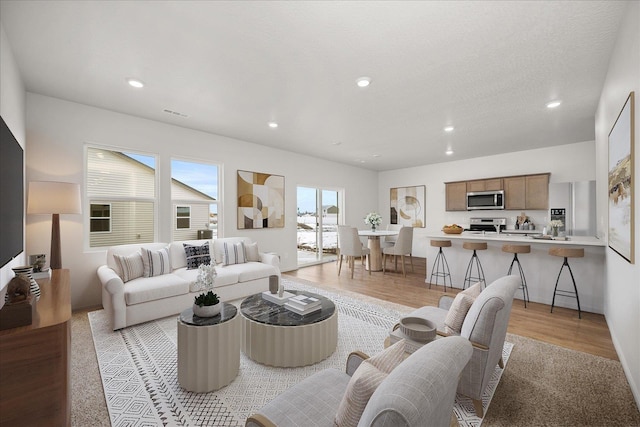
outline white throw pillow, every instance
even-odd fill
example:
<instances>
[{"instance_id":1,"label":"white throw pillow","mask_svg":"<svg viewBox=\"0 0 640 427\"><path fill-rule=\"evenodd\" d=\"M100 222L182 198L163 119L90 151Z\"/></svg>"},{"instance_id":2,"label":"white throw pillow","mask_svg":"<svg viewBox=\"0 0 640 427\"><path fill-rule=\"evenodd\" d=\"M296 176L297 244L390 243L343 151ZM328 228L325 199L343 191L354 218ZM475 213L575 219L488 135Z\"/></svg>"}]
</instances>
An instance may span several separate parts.
<instances>
[{"instance_id":1,"label":"white throw pillow","mask_svg":"<svg viewBox=\"0 0 640 427\"><path fill-rule=\"evenodd\" d=\"M170 273L171 271L168 248L164 248L156 251L143 248L141 248L144 268L144 277L152 277Z\"/></svg>"},{"instance_id":2,"label":"white throw pillow","mask_svg":"<svg viewBox=\"0 0 640 427\"><path fill-rule=\"evenodd\" d=\"M353 374L348 384L334 419L334 426L341 427L356 427L369 400L379 385L388 375L391 371L403 361L404 355L405 341L401 340L380 353L370 358L363 361Z\"/></svg>"},{"instance_id":3,"label":"white throw pillow","mask_svg":"<svg viewBox=\"0 0 640 427\"><path fill-rule=\"evenodd\" d=\"M230 242L224 242L223 247L223 265L241 264L246 262L246 255L244 246L242 242L238 242L234 244Z\"/></svg>"},{"instance_id":4,"label":"white throw pillow","mask_svg":"<svg viewBox=\"0 0 640 427\"><path fill-rule=\"evenodd\" d=\"M257 242L252 242L254 243L243 243L245 248L246 260L250 262L260 262L260 258L258 246Z\"/></svg>"},{"instance_id":5,"label":"white throw pillow","mask_svg":"<svg viewBox=\"0 0 640 427\"><path fill-rule=\"evenodd\" d=\"M142 256L139 252L137 252L126 256L114 254L114 258L120 269L121 274L120 275L124 283L129 281L144 276L144 266Z\"/></svg>"}]
</instances>

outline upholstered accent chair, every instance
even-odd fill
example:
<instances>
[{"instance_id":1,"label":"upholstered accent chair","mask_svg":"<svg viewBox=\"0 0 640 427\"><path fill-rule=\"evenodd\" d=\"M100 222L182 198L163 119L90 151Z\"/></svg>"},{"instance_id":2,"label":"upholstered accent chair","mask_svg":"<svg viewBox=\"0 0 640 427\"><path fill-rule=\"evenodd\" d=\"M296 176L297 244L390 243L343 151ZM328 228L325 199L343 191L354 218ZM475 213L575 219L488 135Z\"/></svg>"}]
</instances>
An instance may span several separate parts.
<instances>
[{"instance_id":1,"label":"upholstered accent chair","mask_svg":"<svg viewBox=\"0 0 640 427\"><path fill-rule=\"evenodd\" d=\"M405 264L405 255L409 255L412 271L413 272L412 252L413 232L413 227L405 227L400 228L395 244L391 247L387 247L383 248L383 273L386 272L386 263L387 255L391 255L394 257L395 271L397 271L397 265L398 255L401 259L403 276L406 277Z\"/></svg>"},{"instance_id":2,"label":"upholstered accent chair","mask_svg":"<svg viewBox=\"0 0 640 427\"><path fill-rule=\"evenodd\" d=\"M393 369L377 387L366 404L357 425L361 427L376 426L412 427L435 426L450 426L452 419L453 408L459 376L472 354L472 347L468 340L458 337L450 337L436 340L422 347ZM247 419L245 427L297 427L302 426L333 427L336 414L353 375L367 356L357 352L348 357L346 373L333 369L326 369L307 378L280 395Z\"/></svg>"},{"instance_id":3,"label":"upholstered accent chair","mask_svg":"<svg viewBox=\"0 0 640 427\"><path fill-rule=\"evenodd\" d=\"M343 257L347 256L347 261L351 269L351 278L353 278L356 257L360 257L364 265L365 256L368 263L369 270L369 274L371 274L370 255L370 250L364 247L358 234L358 230L354 227L343 225L338 227L339 258L338 259L338 275L340 275L342 265Z\"/></svg>"},{"instance_id":4,"label":"upholstered accent chair","mask_svg":"<svg viewBox=\"0 0 640 427\"><path fill-rule=\"evenodd\" d=\"M479 417L483 417L482 395L497 365L503 368L502 353L513 300L515 292L521 285L519 276L512 275L500 278L489 285L479 294L468 309L460 330L459 335L469 340L473 347L473 354L469 363L463 371L457 388L457 392L472 399L476 413ZM459 305L452 297L445 295L440 298L438 307L429 306L420 308L407 315L421 317L431 320L437 325L438 335L443 336L457 334L445 326L446 321L454 317L449 311L458 309ZM462 294L458 294L456 298L461 299ZM450 333L444 332L446 328Z\"/></svg>"}]
</instances>

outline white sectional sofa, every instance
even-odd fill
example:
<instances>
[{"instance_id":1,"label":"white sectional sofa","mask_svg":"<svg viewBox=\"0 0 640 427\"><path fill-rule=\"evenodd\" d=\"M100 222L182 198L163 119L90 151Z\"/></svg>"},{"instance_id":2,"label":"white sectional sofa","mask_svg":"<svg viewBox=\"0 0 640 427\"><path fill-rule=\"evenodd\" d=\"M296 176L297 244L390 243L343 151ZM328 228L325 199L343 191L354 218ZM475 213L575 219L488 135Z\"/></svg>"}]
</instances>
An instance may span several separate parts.
<instances>
[{"instance_id":1,"label":"white sectional sofa","mask_svg":"<svg viewBox=\"0 0 640 427\"><path fill-rule=\"evenodd\" d=\"M229 301L261 292L269 289L269 276L274 275L280 276L279 261L277 254L260 252L258 255L260 260L228 265L222 265L224 244L232 245L241 242L249 245L252 241L247 238L220 238L211 240L196 240L160 243L131 244L115 246L108 249L106 264L99 267L97 272L102 285L102 305L111 318L113 330L179 313L192 305L200 291L191 291L198 274L198 269L187 269L187 260L183 243L199 246L209 241L210 253L215 257L217 276L214 283L214 290L222 301ZM155 251L168 247L171 271L169 273L151 277L140 277L124 282L122 270L113 255L128 256L138 252L143 248Z\"/></svg>"}]
</instances>

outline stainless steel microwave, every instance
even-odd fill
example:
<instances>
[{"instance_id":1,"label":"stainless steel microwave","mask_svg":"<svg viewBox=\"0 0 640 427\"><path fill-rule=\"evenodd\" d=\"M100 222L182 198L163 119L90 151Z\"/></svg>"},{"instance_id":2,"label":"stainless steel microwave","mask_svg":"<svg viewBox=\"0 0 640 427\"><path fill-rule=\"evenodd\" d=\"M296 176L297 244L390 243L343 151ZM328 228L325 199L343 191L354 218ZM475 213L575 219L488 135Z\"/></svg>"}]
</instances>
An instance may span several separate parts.
<instances>
[{"instance_id":1,"label":"stainless steel microwave","mask_svg":"<svg viewBox=\"0 0 640 427\"><path fill-rule=\"evenodd\" d=\"M466 193L467 206L467 210L501 210L505 209L504 190L497 190L495 191L471 192Z\"/></svg>"}]
</instances>

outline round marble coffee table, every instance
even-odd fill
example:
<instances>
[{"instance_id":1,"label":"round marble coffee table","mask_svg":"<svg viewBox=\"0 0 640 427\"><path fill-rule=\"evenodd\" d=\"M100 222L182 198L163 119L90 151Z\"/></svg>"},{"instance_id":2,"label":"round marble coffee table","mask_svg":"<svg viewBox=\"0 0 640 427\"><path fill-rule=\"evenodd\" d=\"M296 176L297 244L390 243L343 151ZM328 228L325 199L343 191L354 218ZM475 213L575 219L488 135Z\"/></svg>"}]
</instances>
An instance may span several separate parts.
<instances>
[{"instance_id":1,"label":"round marble coffee table","mask_svg":"<svg viewBox=\"0 0 640 427\"><path fill-rule=\"evenodd\" d=\"M183 311L177 320L177 337L178 345L177 359L178 381L181 386L187 390L195 392L206 392L219 389L229 384L238 374L240 362L240 337L241 331L239 318L236 306L224 302L221 312L218 316L206 318L194 316L192 308Z\"/></svg>"},{"instance_id":2,"label":"round marble coffee table","mask_svg":"<svg viewBox=\"0 0 640 427\"><path fill-rule=\"evenodd\" d=\"M242 350L248 357L257 362L267 365L281 367L294 367L310 365L318 362L330 356L335 350L337 346L338 314L334 303L326 297L304 291L287 291L296 294L302 294L318 298L321 302L321 310L314 313L303 316L294 313L281 306L263 299L261 294L256 294L246 298L241 304L243 338L241 345Z\"/></svg>"}]
</instances>

